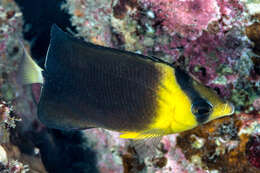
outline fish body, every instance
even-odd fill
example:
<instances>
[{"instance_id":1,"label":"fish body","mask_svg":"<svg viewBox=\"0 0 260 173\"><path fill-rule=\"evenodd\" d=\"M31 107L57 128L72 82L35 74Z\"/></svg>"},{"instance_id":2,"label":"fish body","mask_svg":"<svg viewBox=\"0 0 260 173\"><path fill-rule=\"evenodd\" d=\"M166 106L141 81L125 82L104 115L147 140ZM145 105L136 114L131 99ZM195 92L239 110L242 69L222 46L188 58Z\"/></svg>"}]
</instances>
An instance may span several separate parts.
<instances>
[{"instance_id":1,"label":"fish body","mask_svg":"<svg viewBox=\"0 0 260 173\"><path fill-rule=\"evenodd\" d=\"M223 101L215 92L192 79L188 74L179 68L160 61L156 61L147 56L92 44L78 39L64 32L55 25L51 29L51 39L46 58L43 74L44 81L42 85L41 95L38 105L38 117L45 125L52 128L65 130L93 128L98 127L120 132L122 133L120 137L125 138L143 139L153 137L158 137L169 134L176 133L191 129L199 125L220 117L232 114L234 110L232 104Z\"/></svg>"}]
</instances>

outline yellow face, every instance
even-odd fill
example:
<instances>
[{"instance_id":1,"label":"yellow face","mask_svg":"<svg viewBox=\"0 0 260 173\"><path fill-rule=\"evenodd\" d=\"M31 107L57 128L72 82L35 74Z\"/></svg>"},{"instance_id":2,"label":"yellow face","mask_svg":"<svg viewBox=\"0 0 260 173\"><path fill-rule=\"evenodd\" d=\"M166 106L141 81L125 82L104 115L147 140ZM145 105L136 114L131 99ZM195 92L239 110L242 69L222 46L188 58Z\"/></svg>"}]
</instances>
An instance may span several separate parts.
<instances>
[{"instance_id":1,"label":"yellow face","mask_svg":"<svg viewBox=\"0 0 260 173\"><path fill-rule=\"evenodd\" d=\"M221 117L226 116L233 114L234 110L234 108L232 104L224 101L211 89L204 86L200 84L195 81L193 81L193 86L195 90L199 93L202 98L203 101L197 100L199 101L193 101L193 104L187 96L186 97L183 95L180 101L175 103L175 108L173 122L172 120L171 126L172 130L176 133L176 132L180 132L191 129L195 127L201 123L206 123L210 121Z\"/></svg>"},{"instance_id":2,"label":"yellow face","mask_svg":"<svg viewBox=\"0 0 260 173\"><path fill-rule=\"evenodd\" d=\"M193 128L202 123L205 123L214 119L232 114L234 111L232 104L225 102L212 90L200 84L193 80L191 83L183 83L186 84L190 84L191 86L185 85L186 89L190 87L197 93L199 99L191 99L183 89L177 79L176 75L171 75L174 74L174 69L170 67L168 68L164 67L162 70L164 75L163 76L161 84L162 84L158 89L158 111L157 116L153 124L151 124L150 128L159 128L168 129L166 133L176 133L188 130Z\"/></svg>"},{"instance_id":3,"label":"yellow face","mask_svg":"<svg viewBox=\"0 0 260 173\"><path fill-rule=\"evenodd\" d=\"M195 89L199 92L201 96L205 98L212 106L211 114L206 122L216 119L221 117L230 115L234 113L234 108L233 104L223 100L211 89L204 86L194 81L193 80L193 85Z\"/></svg>"}]
</instances>

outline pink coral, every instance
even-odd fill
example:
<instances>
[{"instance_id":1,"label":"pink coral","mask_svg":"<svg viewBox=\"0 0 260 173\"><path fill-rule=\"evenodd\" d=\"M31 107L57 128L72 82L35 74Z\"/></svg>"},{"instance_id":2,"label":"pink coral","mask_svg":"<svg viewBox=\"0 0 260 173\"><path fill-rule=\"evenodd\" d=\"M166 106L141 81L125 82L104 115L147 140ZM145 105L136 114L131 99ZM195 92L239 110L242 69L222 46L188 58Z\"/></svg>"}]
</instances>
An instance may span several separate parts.
<instances>
[{"instance_id":1,"label":"pink coral","mask_svg":"<svg viewBox=\"0 0 260 173\"><path fill-rule=\"evenodd\" d=\"M224 45L223 35L215 35L205 32L202 36L188 44L184 52L184 56L189 58L190 59L189 64L190 71L200 78L199 79L205 83L209 83L208 82L213 80L217 76L216 73L216 69L219 65L220 64L225 64L229 62L226 58L225 54L225 50L223 49Z\"/></svg>"},{"instance_id":2,"label":"pink coral","mask_svg":"<svg viewBox=\"0 0 260 173\"><path fill-rule=\"evenodd\" d=\"M144 3L148 4L153 10L156 14L158 20L161 20L165 28L168 32L173 33L177 32L183 36L188 37L194 39L200 35L202 31L206 29L209 23L213 21L218 20L220 15L217 3L215 0L209 0L205 1L201 0L143 0Z\"/></svg>"},{"instance_id":3,"label":"pink coral","mask_svg":"<svg viewBox=\"0 0 260 173\"><path fill-rule=\"evenodd\" d=\"M240 77L249 73L250 63L247 66L248 57L246 53L248 48L247 42L244 42L242 38L243 38L237 30L233 29L226 33L221 32L214 34L207 32L203 32L202 36L197 39L190 42L185 46L184 52L184 56L189 59L188 67L190 72L192 73L204 83L204 84L219 88L222 95L228 95L227 91L221 87L234 82ZM234 73L238 67L241 73L238 74L234 74ZM241 64L237 64L238 60L240 60ZM241 63L245 60L245 64Z\"/></svg>"},{"instance_id":4,"label":"pink coral","mask_svg":"<svg viewBox=\"0 0 260 173\"><path fill-rule=\"evenodd\" d=\"M260 111L260 97L256 99L255 99L253 103L253 108L254 106L255 110Z\"/></svg>"},{"instance_id":5,"label":"pink coral","mask_svg":"<svg viewBox=\"0 0 260 173\"><path fill-rule=\"evenodd\" d=\"M260 152L260 136L252 136L247 144L247 153L246 151L248 159L250 163L254 166L258 168L260 168L260 156L259 158Z\"/></svg>"}]
</instances>

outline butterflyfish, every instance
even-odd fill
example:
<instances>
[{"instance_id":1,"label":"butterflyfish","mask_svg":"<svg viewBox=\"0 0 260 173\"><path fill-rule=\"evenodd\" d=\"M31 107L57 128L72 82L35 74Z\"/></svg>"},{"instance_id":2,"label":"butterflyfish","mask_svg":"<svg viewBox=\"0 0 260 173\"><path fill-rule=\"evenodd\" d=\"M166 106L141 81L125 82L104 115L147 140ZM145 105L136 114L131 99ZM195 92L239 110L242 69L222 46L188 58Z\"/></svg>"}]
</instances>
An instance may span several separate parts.
<instances>
[{"instance_id":1,"label":"butterflyfish","mask_svg":"<svg viewBox=\"0 0 260 173\"><path fill-rule=\"evenodd\" d=\"M211 89L201 84L188 75L185 71L161 60L157 58L97 45L78 39L63 31L58 26L53 25L51 31L51 38L46 57L44 69L40 69L27 53L26 58L21 65L23 70L23 79L27 85L30 80L34 83L42 83L41 93L38 105L38 117L42 123L51 128L65 130L95 128L101 128L121 132L121 138L140 139L159 137L188 130L218 118L225 116L230 115L234 112L234 108L232 104L223 100Z\"/></svg>"}]
</instances>

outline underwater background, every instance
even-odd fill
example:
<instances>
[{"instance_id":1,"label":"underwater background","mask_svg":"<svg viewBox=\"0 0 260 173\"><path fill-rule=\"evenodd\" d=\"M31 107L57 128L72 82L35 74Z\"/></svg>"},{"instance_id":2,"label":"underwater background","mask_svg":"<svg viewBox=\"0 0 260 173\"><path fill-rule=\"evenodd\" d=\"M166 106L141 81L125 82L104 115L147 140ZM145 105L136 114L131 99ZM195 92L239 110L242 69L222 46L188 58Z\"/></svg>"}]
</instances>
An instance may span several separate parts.
<instances>
[{"instance_id":1,"label":"underwater background","mask_svg":"<svg viewBox=\"0 0 260 173\"><path fill-rule=\"evenodd\" d=\"M95 0L0 0L0 172L6 173L41 172L57 173L62 172L97 173L188 173L260 173L260 0ZM233 103L236 110L233 115L212 121L188 131L163 137L156 151L143 154L137 153L133 141L119 138L119 133L98 128L72 132L49 129L40 122L37 117L37 106L36 101L39 96L40 85L21 86L16 81L19 65L23 55L23 49L20 42L24 42L26 48L37 63L43 68L46 54L50 39L50 28L54 23L66 31L87 41L100 45L158 57L169 63L178 62L192 76L205 85L215 89L220 96Z\"/></svg>"}]
</instances>

